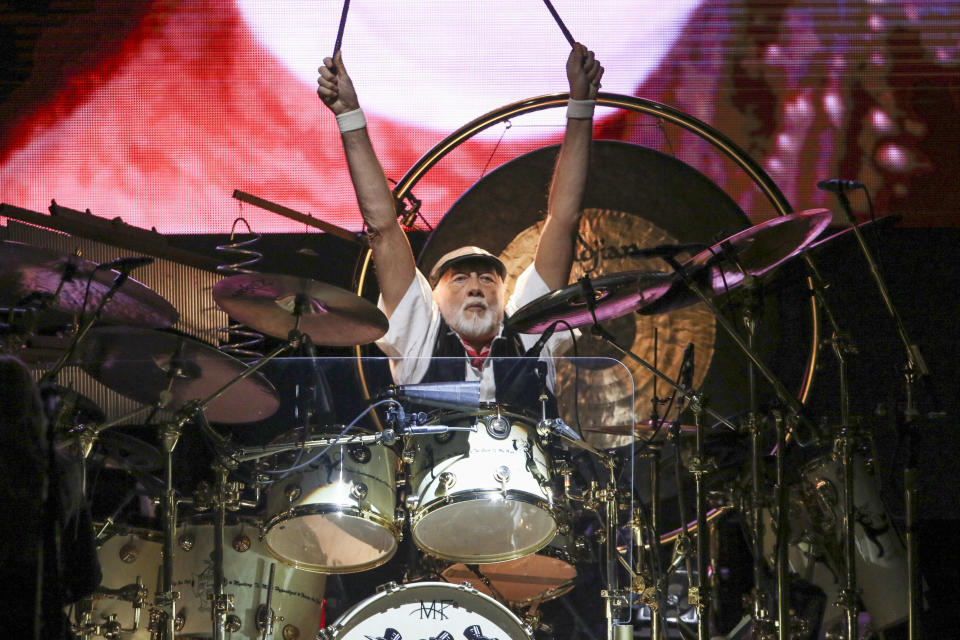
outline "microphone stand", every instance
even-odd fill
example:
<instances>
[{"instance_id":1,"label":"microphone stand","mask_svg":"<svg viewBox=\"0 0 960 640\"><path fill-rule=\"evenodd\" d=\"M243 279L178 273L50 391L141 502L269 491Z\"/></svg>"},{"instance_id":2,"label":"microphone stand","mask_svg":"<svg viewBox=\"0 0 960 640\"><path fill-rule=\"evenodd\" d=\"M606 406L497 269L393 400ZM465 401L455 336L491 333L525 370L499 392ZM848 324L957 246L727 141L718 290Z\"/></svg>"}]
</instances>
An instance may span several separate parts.
<instances>
[{"instance_id":1,"label":"microphone stand","mask_svg":"<svg viewBox=\"0 0 960 640\"><path fill-rule=\"evenodd\" d=\"M906 351L907 362L903 369L906 399L902 422L907 452L907 464L904 470L904 494L906 517L905 525L908 569L908 640L919 640L918 620L920 595L916 522L918 501L917 478L918 474L916 454L913 446L915 422L920 415L916 405L915 388L917 380L927 378L930 373L918 345L910 339L874 257L855 219L849 200L842 186L836 192L838 200L850 225L868 265L871 274L877 286L887 311L893 320L898 335Z\"/></svg>"}]
</instances>

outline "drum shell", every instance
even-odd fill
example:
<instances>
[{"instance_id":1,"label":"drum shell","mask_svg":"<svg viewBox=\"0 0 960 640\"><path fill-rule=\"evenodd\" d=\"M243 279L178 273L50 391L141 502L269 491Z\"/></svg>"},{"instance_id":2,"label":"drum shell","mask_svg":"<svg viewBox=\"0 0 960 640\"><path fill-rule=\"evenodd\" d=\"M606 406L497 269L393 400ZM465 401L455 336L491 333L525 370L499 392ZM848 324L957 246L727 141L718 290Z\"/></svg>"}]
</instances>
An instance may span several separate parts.
<instances>
[{"instance_id":1,"label":"drum shell","mask_svg":"<svg viewBox=\"0 0 960 640\"><path fill-rule=\"evenodd\" d=\"M339 445L330 448L311 468L293 473L276 482L270 490L267 499L268 518L264 528L264 540L271 554L286 563L304 570L326 573L345 573L365 570L381 565L393 556L402 534L396 520L396 476L399 458L393 450L383 446ZM304 460L320 451L308 449L303 455Z\"/></svg>"},{"instance_id":2,"label":"drum shell","mask_svg":"<svg viewBox=\"0 0 960 640\"><path fill-rule=\"evenodd\" d=\"M229 637L255 640L262 636L256 625L257 608L266 603L271 564L276 564L272 605L274 615L283 617L283 621L275 622L273 638L284 638L284 629L289 627L288 636L296 626L300 638L313 638L320 629L325 576L309 572L298 571L273 560L258 537L259 529L254 523L228 525L224 529L224 593L232 595L233 614L240 618L240 629ZM214 524L185 524L177 529L177 544L174 549L173 589L181 594L176 603L177 638L212 638L211 597L213 593Z\"/></svg>"},{"instance_id":3,"label":"drum shell","mask_svg":"<svg viewBox=\"0 0 960 640\"><path fill-rule=\"evenodd\" d=\"M149 640L150 636L147 625L149 619L148 608L158 588L161 579L162 559L162 537L160 533L145 529L127 529L105 541L97 551L103 577L100 585L100 589L118 589L128 585L135 584L138 576L147 592L146 607L141 609L139 627L135 633L120 633L119 640ZM95 595L91 598L83 600L74 607L78 613L89 605L91 613L91 621L95 623L101 622L114 615L123 629L131 629L134 617L132 602ZM73 620L79 621L74 615Z\"/></svg>"},{"instance_id":4,"label":"drum shell","mask_svg":"<svg viewBox=\"0 0 960 640\"><path fill-rule=\"evenodd\" d=\"M442 559L472 563L502 562L536 552L552 540L558 526L553 491L550 485L550 466L546 455L536 439L535 429L516 417L509 420L494 414L447 420L453 426L476 425L476 431L460 431L415 439L412 445L413 457L410 473L410 489L414 499L410 509L411 533L414 541L424 552ZM487 426L496 420L505 420L502 437L494 437Z\"/></svg>"},{"instance_id":5,"label":"drum shell","mask_svg":"<svg viewBox=\"0 0 960 640\"><path fill-rule=\"evenodd\" d=\"M843 522L843 469L838 456L828 452L803 466L801 484L788 487L790 497L788 562L791 571L804 580L820 588L826 595L826 606L821 624L822 629L827 630L839 624L844 614L840 607L834 606L844 585ZM864 607L871 617L871 629L882 630L903 621L907 616L907 588L908 582L905 547L886 514L879 492L878 483L863 454L857 453L853 455L855 523L854 528L857 587ZM772 513L765 509L762 515L764 523L763 550L770 566L774 566L776 535L776 523Z\"/></svg>"},{"instance_id":6,"label":"drum shell","mask_svg":"<svg viewBox=\"0 0 960 640\"><path fill-rule=\"evenodd\" d=\"M385 638L436 638L445 631L454 637L478 638L483 637L505 640L531 640L532 634L509 609L487 596L479 593L470 586L436 582L422 582L402 585L390 583L373 595L345 612L339 619L320 633L319 640L365 640Z\"/></svg>"}]
</instances>

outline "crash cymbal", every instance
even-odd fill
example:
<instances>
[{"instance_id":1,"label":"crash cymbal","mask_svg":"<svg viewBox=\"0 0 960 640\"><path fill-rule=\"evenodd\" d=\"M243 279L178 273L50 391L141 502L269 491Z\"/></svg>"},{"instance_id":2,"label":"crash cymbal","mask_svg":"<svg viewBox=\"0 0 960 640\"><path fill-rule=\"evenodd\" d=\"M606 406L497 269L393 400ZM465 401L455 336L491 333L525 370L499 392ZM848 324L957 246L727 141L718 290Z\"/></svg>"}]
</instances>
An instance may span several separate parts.
<instances>
[{"instance_id":1,"label":"crash cymbal","mask_svg":"<svg viewBox=\"0 0 960 640\"><path fill-rule=\"evenodd\" d=\"M762 277L788 260L803 253L832 221L832 213L826 209L814 209L771 219L734 234L682 263L684 269L709 298L734 291L744 284L748 276ZM702 300L679 279L670 290L642 308L639 312L648 315L677 309L698 303Z\"/></svg>"},{"instance_id":2,"label":"crash cymbal","mask_svg":"<svg viewBox=\"0 0 960 640\"><path fill-rule=\"evenodd\" d=\"M159 449L133 436L108 428L98 434L87 460L88 465L111 469L118 469L132 473L151 472L162 469L165 461L164 456ZM55 445L62 455L69 458L74 458L79 455L77 448L77 438L72 434L59 434Z\"/></svg>"},{"instance_id":3,"label":"crash cymbal","mask_svg":"<svg viewBox=\"0 0 960 640\"><path fill-rule=\"evenodd\" d=\"M29 305L29 298L51 296L64 281L58 297L51 301L47 318L40 321L45 324L62 323L83 310L90 312L99 305L111 288L119 273L78 257L18 242L2 241L0 245L0 304L6 306ZM109 323L154 328L169 328L178 320L179 314L169 302L145 285L128 277L104 307L100 320Z\"/></svg>"},{"instance_id":4,"label":"crash cymbal","mask_svg":"<svg viewBox=\"0 0 960 640\"><path fill-rule=\"evenodd\" d=\"M84 370L109 388L131 399L147 404L156 402L164 390L170 387L171 401L166 407L175 411L189 401L205 399L249 369L242 361L225 354L215 348L183 336L153 330L124 327L102 327L91 330L80 348L77 361ZM271 416L280 406L274 386L259 373L255 373L229 387L206 407L205 414L210 421L228 423L254 422Z\"/></svg>"},{"instance_id":5,"label":"crash cymbal","mask_svg":"<svg viewBox=\"0 0 960 640\"><path fill-rule=\"evenodd\" d=\"M389 324L386 317L374 304L354 294L334 286L301 277L272 274L241 274L226 278L215 285L213 291L214 300L232 318L256 330L284 340L297 325L295 312L300 306L299 330L310 337L315 344L329 346L352 346L371 343L385 334Z\"/></svg>"},{"instance_id":6,"label":"crash cymbal","mask_svg":"<svg viewBox=\"0 0 960 640\"><path fill-rule=\"evenodd\" d=\"M595 316L597 322L602 323L627 315L643 306L649 305L669 290L675 278L673 274L657 272L630 271L602 276L575 283L530 302L512 315L506 323L506 327L521 333L541 333L555 321L564 321L560 328L577 328L592 324ZM594 309L592 313L587 302L591 289Z\"/></svg>"}]
</instances>

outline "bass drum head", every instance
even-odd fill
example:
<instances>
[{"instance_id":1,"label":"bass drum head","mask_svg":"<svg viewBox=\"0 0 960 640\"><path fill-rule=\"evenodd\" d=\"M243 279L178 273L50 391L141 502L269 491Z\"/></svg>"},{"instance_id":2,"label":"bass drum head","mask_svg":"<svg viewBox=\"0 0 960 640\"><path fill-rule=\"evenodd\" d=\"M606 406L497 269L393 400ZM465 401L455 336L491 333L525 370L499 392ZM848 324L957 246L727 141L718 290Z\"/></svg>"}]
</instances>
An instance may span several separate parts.
<instances>
[{"instance_id":1,"label":"bass drum head","mask_svg":"<svg viewBox=\"0 0 960 640\"><path fill-rule=\"evenodd\" d=\"M511 611L491 598L477 592L469 586L429 582L402 585L390 584L381 592L367 599L350 609L336 622L321 633L320 638L327 640L387 640L448 637L470 640L494 639L499 640L530 640L531 634Z\"/></svg>"}]
</instances>

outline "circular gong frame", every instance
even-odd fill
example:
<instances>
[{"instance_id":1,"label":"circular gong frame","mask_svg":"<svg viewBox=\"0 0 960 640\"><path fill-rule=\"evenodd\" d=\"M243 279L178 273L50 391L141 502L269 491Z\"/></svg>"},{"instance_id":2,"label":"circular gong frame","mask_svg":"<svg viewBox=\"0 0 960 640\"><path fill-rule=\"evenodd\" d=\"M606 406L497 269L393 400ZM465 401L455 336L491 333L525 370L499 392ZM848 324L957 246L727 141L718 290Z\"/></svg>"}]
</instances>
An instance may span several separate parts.
<instances>
[{"instance_id":1,"label":"circular gong frame","mask_svg":"<svg viewBox=\"0 0 960 640\"><path fill-rule=\"evenodd\" d=\"M675 108L647 99L626 95L600 92L596 97L597 105L618 108L644 114L672 123L704 139L737 165L754 183L781 217L792 213L793 209L777 185L759 164L729 138L706 123ZM518 101L487 113L464 125L439 142L419 159L398 182L392 193L399 204L408 195L414 185L438 162L460 144L482 131L510 118L537 111L565 106L570 93L559 93L540 96ZM797 397L801 403L805 403L810 392L819 351L820 336L818 312L815 299L810 296L811 344ZM367 249L361 256L357 270L356 293L362 296L368 283L373 251ZM357 370L364 398L369 398L369 390L362 363L363 349L359 346L354 348L357 358ZM401 222L407 226L412 225L416 212L408 212ZM808 286L813 287L808 275Z\"/></svg>"}]
</instances>

